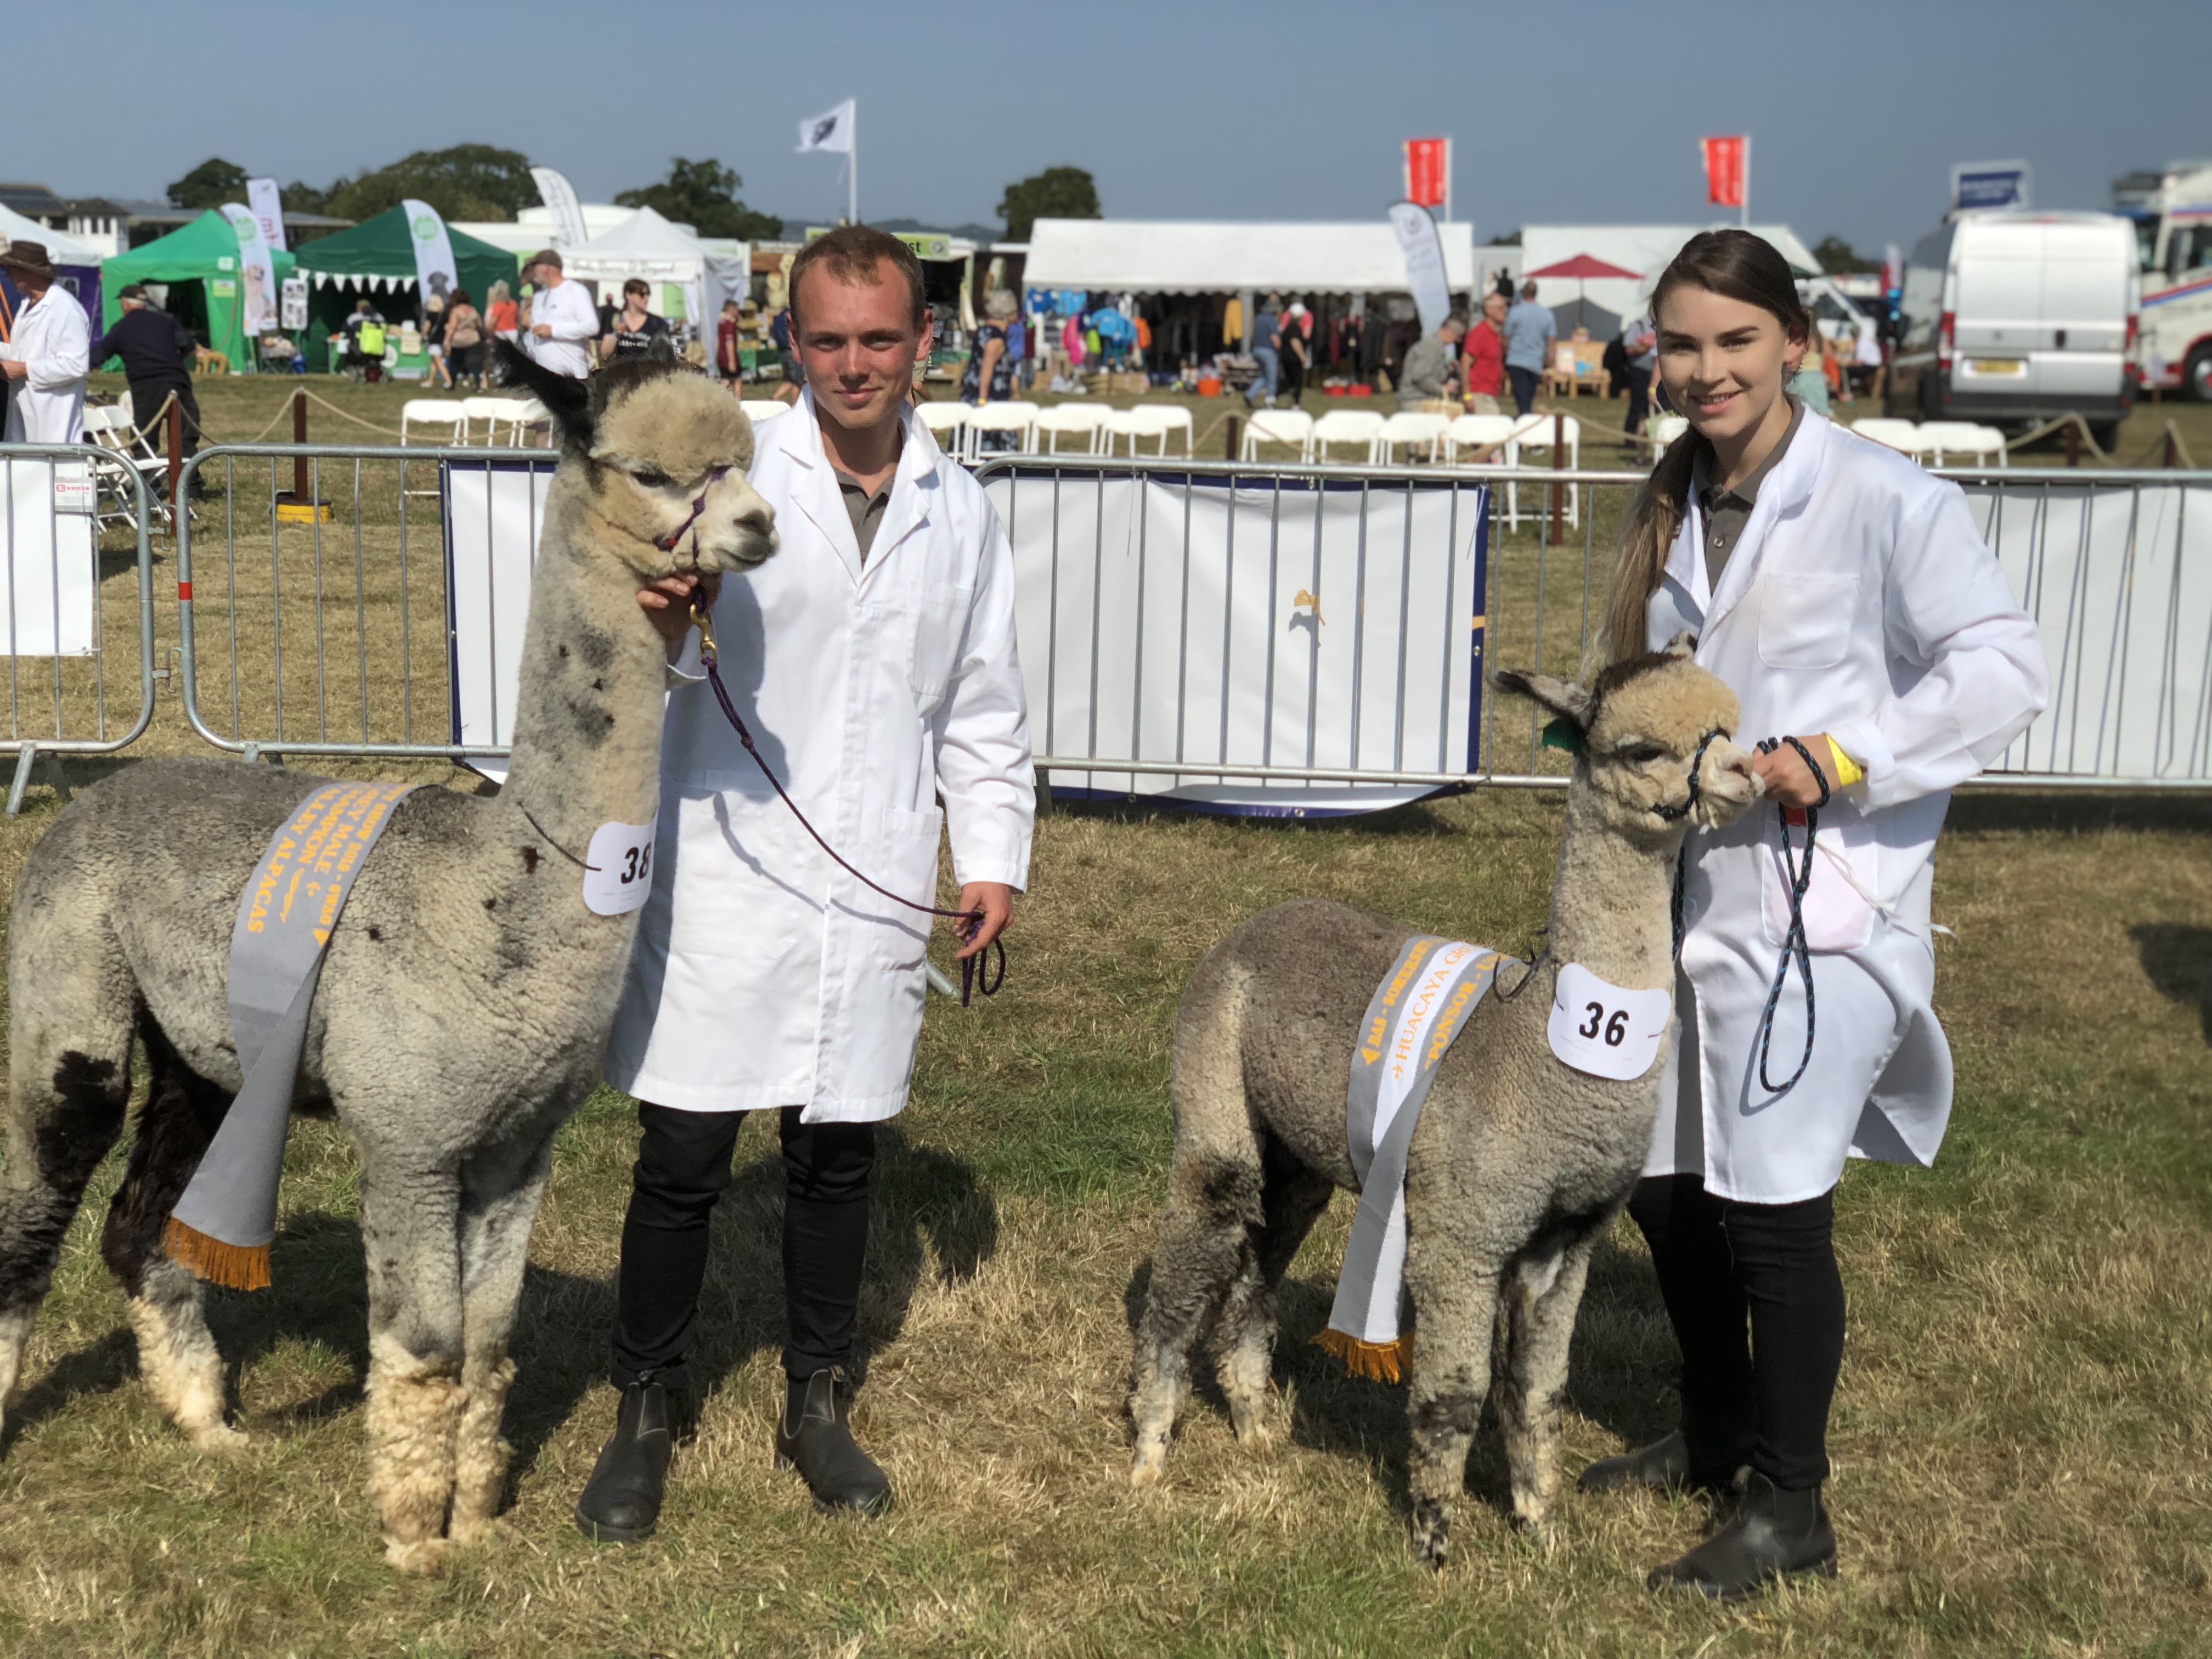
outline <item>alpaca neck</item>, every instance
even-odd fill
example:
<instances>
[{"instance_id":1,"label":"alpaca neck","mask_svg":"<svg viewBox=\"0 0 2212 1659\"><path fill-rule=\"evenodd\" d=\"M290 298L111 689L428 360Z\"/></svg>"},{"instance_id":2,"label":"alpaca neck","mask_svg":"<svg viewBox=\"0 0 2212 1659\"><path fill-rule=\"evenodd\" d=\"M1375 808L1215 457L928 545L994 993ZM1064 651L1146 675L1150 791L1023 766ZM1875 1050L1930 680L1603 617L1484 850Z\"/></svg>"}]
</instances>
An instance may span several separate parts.
<instances>
[{"instance_id":1,"label":"alpaca neck","mask_svg":"<svg viewBox=\"0 0 2212 1659\"><path fill-rule=\"evenodd\" d=\"M612 532L588 511L583 483L564 471L550 492L523 645L509 775L501 799L527 812L540 833L580 859L594 831L605 822L646 824L657 811L665 678L664 643L637 604L638 574L604 544Z\"/></svg>"},{"instance_id":2,"label":"alpaca neck","mask_svg":"<svg viewBox=\"0 0 2212 1659\"><path fill-rule=\"evenodd\" d=\"M1550 948L1556 963L1577 963L1611 984L1631 990L1673 987L1672 881L1679 837L1661 844L1631 838L1603 822L1598 807L1579 780L1569 791L1550 915Z\"/></svg>"}]
</instances>

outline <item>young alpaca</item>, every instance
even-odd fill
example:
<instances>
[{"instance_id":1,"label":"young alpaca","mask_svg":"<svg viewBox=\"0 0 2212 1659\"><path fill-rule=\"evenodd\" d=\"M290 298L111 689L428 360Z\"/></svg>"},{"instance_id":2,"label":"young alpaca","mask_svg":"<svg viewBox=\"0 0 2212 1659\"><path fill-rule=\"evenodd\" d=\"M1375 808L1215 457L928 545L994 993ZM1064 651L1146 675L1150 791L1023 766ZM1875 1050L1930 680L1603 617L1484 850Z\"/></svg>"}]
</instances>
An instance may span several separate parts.
<instances>
[{"instance_id":1,"label":"young alpaca","mask_svg":"<svg viewBox=\"0 0 2212 1659\"><path fill-rule=\"evenodd\" d=\"M1570 1068L1553 1054L1547 1031L1559 964L1577 963L1620 988L1674 990L1671 883L1685 829L1729 823L1756 796L1750 756L1730 741L1738 702L1676 646L1607 669L1589 690L1534 674L1500 673L1498 686L1529 696L1577 728L1581 749L1568 792L1547 949L1516 992L1520 970L1508 966L1442 1061L1407 1154L1405 1285L1417 1314L1410 1390L1412 1541L1416 1556L1440 1567L1448 1551L1449 1503L1457 1492L1491 1375L1495 1334L1503 1374L1498 1389L1516 1515L1541 1532L1559 1488L1558 1415L1571 1330L1593 1240L1625 1202L1646 1157L1667 1043L1640 1079L1615 1082ZM1347 1144L1346 1093L1352 1054L1370 998L1415 929L1364 911L1310 899L1268 909L1234 931L1199 965L1178 1009L1171 1075L1176 1132L1169 1194L1133 1358L1133 1483L1156 1481L1188 1382L1190 1350L1212 1320L1220 1379L1240 1441L1261 1443L1280 1276L1335 1188L1358 1186Z\"/></svg>"},{"instance_id":2,"label":"young alpaca","mask_svg":"<svg viewBox=\"0 0 2212 1659\"><path fill-rule=\"evenodd\" d=\"M753 442L747 417L710 380L663 360L617 365L586 383L538 371L510 351L509 374L524 379L559 423L564 448L548 498L526 626L510 779L493 799L422 788L398 805L330 940L295 1086L299 1110L336 1117L358 1153L369 1292L372 1489L392 1564L423 1571L490 1528L503 1486L506 1452L497 1431L513 1369L506 1352L554 1133L595 1086L636 922L586 908L578 864L601 823L647 824L659 809L665 647L635 599L643 583L671 574L744 570L773 552L772 512L745 480ZM9 943L12 1052L8 1156L0 1176L0 1403L16 1378L27 1336L88 1178L123 1127L134 1036L145 1041L152 1083L125 1177L106 1219L102 1255L125 1288L144 1381L163 1410L204 1446L240 1439L225 1424L223 1366L204 1321L202 1285L160 1250L161 1231L242 1081L227 1002L229 947L238 898L272 833L325 779L222 759L142 762L80 795L34 848L17 881Z\"/></svg>"}]
</instances>

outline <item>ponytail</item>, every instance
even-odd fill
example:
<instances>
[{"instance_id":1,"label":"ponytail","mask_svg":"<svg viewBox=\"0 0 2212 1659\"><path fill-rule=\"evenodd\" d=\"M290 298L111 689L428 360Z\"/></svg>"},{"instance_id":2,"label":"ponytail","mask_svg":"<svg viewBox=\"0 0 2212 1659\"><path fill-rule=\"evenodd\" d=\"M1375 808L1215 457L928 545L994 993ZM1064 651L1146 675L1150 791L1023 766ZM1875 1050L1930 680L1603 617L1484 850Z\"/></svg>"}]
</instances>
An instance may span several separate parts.
<instances>
[{"instance_id":1,"label":"ponytail","mask_svg":"<svg viewBox=\"0 0 2212 1659\"><path fill-rule=\"evenodd\" d=\"M1637 494L1623 527L1600 644L1606 661L1617 664L1648 649L1646 614L1650 596L1657 590L1684 514L1697 465L1712 457L1711 443L1693 428L1668 447ZM1789 336L1809 338L1814 329L1787 261L1771 244L1746 230L1733 228L1701 233L1687 240L1654 286L1649 309L1655 323L1664 296L1680 286L1702 289L1764 309L1777 318Z\"/></svg>"}]
</instances>

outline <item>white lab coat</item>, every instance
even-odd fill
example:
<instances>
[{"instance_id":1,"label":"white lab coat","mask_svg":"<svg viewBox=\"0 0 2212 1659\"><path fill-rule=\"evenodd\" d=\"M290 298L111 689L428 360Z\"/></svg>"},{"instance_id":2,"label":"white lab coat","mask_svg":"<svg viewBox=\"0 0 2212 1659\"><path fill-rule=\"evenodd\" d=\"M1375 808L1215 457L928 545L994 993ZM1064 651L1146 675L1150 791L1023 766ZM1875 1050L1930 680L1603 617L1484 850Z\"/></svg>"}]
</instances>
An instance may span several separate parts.
<instances>
[{"instance_id":1,"label":"white lab coat","mask_svg":"<svg viewBox=\"0 0 2212 1659\"><path fill-rule=\"evenodd\" d=\"M994 510L967 471L946 458L911 411L889 502L865 566L807 395L791 413L762 423L751 483L776 510L781 550L756 571L725 580L714 618L726 684L769 763L822 836L864 875L918 903L935 903L940 830L948 820L956 879L1026 885L1035 780L1015 639L1012 549ZM729 1110L804 1105L805 1121L869 1121L893 1116L904 1104L923 1008L925 945L933 921L874 895L830 862L776 797L703 684L671 692L655 872L606 1061L608 1081L641 1098L678 1109ZM696 634L676 667L697 672Z\"/></svg>"},{"instance_id":2,"label":"white lab coat","mask_svg":"<svg viewBox=\"0 0 2212 1659\"><path fill-rule=\"evenodd\" d=\"M589 358L586 343L599 334L598 312L584 283L569 278L554 286L537 290L531 300L531 330L525 337L530 354L538 363L557 373L580 379L589 375ZM535 328L543 324L552 330L550 338L536 336Z\"/></svg>"},{"instance_id":3,"label":"white lab coat","mask_svg":"<svg viewBox=\"0 0 2212 1659\"><path fill-rule=\"evenodd\" d=\"M1931 856L1954 786L1984 768L2045 706L2048 672L2033 622L2018 608L1957 487L1808 410L1790 449L1766 479L1715 592L1709 592L1696 490L1647 615L1654 649L1686 628L1699 634L1696 659L1735 690L1742 705L1738 741L1828 732L1867 773L1819 812L1819 851L1804 906L1815 987L1815 1045L1803 1079L1778 1099L1758 1082L1757 1030L1788 924L1778 811L1757 806L1728 830L1690 836L1678 1018L1646 1174L1699 1173L1715 1194L1756 1203L1796 1202L1832 1188L1850 1155L1927 1165L1948 1125L1954 1075L1947 1042L1932 1008ZM1785 1083L1804 1051L1805 996L1794 968L1773 1024L1767 1075Z\"/></svg>"},{"instance_id":4,"label":"white lab coat","mask_svg":"<svg viewBox=\"0 0 2212 1659\"><path fill-rule=\"evenodd\" d=\"M87 314L76 297L56 283L37 301L17 313L9 343L0 345L0 359L27 363L27 375L12 382L4 441L15 443L66 444L81 441L90 337Z\"/></svg>"}]
</instances>

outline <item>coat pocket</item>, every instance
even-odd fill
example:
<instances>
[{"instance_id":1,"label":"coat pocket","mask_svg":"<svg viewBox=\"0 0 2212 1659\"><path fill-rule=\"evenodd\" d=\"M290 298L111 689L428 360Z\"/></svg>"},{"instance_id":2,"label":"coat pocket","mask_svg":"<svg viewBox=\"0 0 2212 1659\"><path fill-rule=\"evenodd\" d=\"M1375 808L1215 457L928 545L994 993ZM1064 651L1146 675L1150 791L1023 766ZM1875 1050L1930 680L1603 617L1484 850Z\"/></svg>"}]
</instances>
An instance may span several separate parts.
<instances>
[{"instance_id":1,"label":"coat pocket","mask_svg":"<svg viewBox=\"0 0 2212 1659\"><path fill-rule=\"evenodd\" d=\"M908 686L925 714L934 708L957 665L972 599L970 589L945 584L916 583L902 596L902 606L908 614L906 674Z\"/></svg>"},{"instance_id":2,"label":"coat pocket","mask_svg":"<svg viewBox=\"0 0 2212 1659\"><path fill-rule=\"evenodd\" d=\"M886 808L880 844L884 851L883 869L865 872L889 891L917 905L935 907L942 830L942 811L933 806L921 811ZM878 966L895 971L920 969L936 917L863 890L857 907L881 917L884 926L871 930L871 948Z\"/></svg>"},{"instance_id":3,"label":"coat pocket","mask_svg":"<svg viewBox=\"0 0 2212 1659\"><path fill-rule=\"evenodd\" d=\"M1856 621L1859 581L1856 574L1774 573L1770 574L1763 585L1758 642L1760 658L1770 668L1817 671L1836 666L1846 655Z\"/></svg>"},{"instance_id":4,"label":"coat pocket","mask_svg":"<svg viewBox=\"0 0 2212 1659\"><path fill-rule=\"evenodd\" d=\"M1822 831L1802 907L1808 949L1815 952L1843 952L1862 948L1871 940L1875 911L1860 889L1873 890L1870 847L1856 858L1835 831ZM1790 923L1790 885L1780 843L1770 834L1762 864L1762 921L1768 940L1778 947L1786 941ZM1797 835L1795 859L1802 866L1804 854L1802 833ZM1849 867L1848 878L1839 864Z\"/></svg>"}]
</instances>

